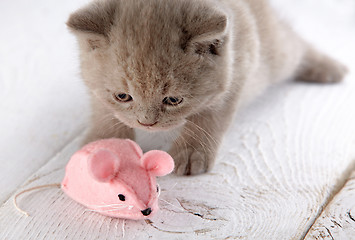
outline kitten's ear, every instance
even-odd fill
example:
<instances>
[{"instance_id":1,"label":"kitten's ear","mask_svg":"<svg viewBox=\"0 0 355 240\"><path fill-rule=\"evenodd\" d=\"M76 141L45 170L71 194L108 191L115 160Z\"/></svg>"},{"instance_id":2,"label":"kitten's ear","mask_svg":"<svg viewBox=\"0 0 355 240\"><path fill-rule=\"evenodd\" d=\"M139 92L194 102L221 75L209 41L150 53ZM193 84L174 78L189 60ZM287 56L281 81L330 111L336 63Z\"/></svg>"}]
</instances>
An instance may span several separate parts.
<instances>
[{"instance_id":1,"label":"kitten's ear","mask_svg":"<svg viewBox=\"0 0 355 240\"><path fill-rule=\"evenodd\" d=\"M117 7L117 2L110 0L108 1L96 1L82 8L71 14L67 22L67 25L72 32L79 38L86 37L88 45L93 49L99 48L105 42L113 24Z\"/></svg>"},{"instance_id":2,"label":"kitten's ear","mask_svg":"<svg viewBox=\"0 0 355 240\"><path fill-rule=\"evenodd\" d=\"M227 14L220 10L210 9L204 9L194 13L194 15L187 18L186 25L182 30L183 34L182 43L182 48L185 50L189 48L194 48L196 53L203 53L204 51L208 51L213 54L218 55L218 49L222 46L227 34L228 30L228 23L229 23Z\"/></svg>"}]
</instances>

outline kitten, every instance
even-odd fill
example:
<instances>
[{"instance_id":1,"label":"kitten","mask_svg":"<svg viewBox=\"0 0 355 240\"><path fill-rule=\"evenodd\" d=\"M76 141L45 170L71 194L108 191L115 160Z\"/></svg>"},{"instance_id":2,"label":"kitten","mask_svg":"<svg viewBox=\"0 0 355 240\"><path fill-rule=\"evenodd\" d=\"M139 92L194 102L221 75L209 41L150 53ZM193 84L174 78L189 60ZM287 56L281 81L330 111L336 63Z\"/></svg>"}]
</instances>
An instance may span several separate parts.
<instances>
[{"instance_id":1,"label":"kitten","mask_svg":"<svg viewBox=\"0 0 355 240\"><path fill-rule=\"evenodd\" d=\"M237 108L246 103L264 90L268 85L291 77L310 82L339 82L347 71L342 64L319 52L299 37L285 24L279 21L267 1L255 0L98 0L72 14L67 24L77 38L80 45L82 76L91 93L91 102L93 111L91 131L87 137L86 142L109 137L134 138L133 127L153 131L162 131L184 125L182 131L170 150L176 164L176 173L180 175L192 175L207 172L212 166L221 140Z\"/></svg>"}]
</instances>

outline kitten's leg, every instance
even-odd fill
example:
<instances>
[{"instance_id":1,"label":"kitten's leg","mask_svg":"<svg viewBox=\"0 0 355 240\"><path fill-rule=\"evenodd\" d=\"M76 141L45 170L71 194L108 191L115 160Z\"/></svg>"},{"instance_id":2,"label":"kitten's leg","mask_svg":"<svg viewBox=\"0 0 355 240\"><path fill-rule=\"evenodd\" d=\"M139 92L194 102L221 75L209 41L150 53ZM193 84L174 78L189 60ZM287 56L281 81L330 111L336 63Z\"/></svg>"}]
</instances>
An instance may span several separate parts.
<instances>
[{"instance_id":1,"label":"kitten's leg","mask_svg":"<svg viewBox=\"0 0 355 240\"><path fill-rule=\"evenodd\" d=\"M194 175L203 173L209 170L213 166L217 151L223 136L229 124L233 114L233 106L227 111L228 107L223 107L226 109L212 110L207 110L188 118L188 120L183 129L181 134L172 147L169 152L175 160L175 173L179 175Z\"/></svg>"},{"instance_id":2,"label":"kitten's leg","mask_svg":"<svg viewBox=\"0 0 355 240\"><path fill-rule=\"evenodd\" d=\"M302 60L300 67L295 77L299 80L307 82L330 83L339 82L342 80L348 71L347 67L342 64L334 59L312 48L310 48L305 54Z\"/></svg>"},{"instance_id":3,"label":"kitten's leg","mask_svg":"<svg viewBox=\"0 0 355 240\"><path fill-rule=\"evenodd\" d=\"M134 140L134 130L121 122L116 118L112 115L111 111L104 106L99 102L98 102L93 99L92 104L92 109L91 124L89 132L84 141L83 144L86 144L93 141L101 139L117 137L115 138L124 138L122 139L128 138Z\"/></svg>"}]
</instances>

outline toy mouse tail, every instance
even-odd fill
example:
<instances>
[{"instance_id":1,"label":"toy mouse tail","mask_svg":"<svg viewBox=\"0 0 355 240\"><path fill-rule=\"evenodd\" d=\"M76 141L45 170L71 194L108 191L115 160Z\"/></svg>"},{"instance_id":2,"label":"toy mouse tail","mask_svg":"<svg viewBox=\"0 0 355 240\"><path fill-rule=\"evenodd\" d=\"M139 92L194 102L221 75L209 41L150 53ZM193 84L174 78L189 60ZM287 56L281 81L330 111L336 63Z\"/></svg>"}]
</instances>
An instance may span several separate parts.
<instances>
[{"instance_id":1,"label":"toy mouse tail","mask_svg":"<svg viewBox=\"0 0 355 240\"><path fill-rule=\"evenodd\" d=\"M24 190L20 192L14 196L13 201L15 208L20 212L27 216L29 216L28 212L25 211L20 208L17 203L17 198L23 194L27 192L30 192L35 190L44 188L55 187L60 188L61 186L61 184L59 183L53 183L55 184L50 184L42 185L34 187L27 189Z\"/></svg>"}]
</instances>

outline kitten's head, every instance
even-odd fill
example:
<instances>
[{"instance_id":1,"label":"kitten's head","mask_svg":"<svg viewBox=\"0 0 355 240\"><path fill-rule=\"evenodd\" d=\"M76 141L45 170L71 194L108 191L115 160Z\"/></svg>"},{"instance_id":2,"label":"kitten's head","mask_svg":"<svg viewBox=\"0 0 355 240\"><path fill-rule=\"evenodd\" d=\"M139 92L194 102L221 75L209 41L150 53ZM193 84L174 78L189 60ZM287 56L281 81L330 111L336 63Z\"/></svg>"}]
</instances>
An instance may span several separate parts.
<instances>
[{"instance_id":1,"label":"kitten's head","mask_svg":"<svg viewBox=\"0 0 355 240\"><path fill-rule=\"evenodd\" d=\"M229 19L224 11L205 1L175 0L136 0L132 1L122 0L96 1L72 14L69 19L67 24L77 37L80 45L82 74L85 82L93 94L109 108L119 120L131 127L155 130L169 129L183 124L189 116L197 113L221 100L229 85L231 60L230 52L230 32Z\"/></svg>"}]
</instances>

